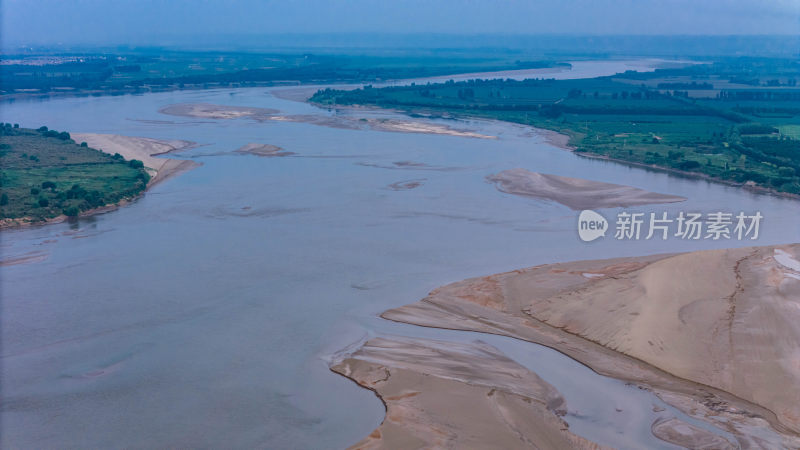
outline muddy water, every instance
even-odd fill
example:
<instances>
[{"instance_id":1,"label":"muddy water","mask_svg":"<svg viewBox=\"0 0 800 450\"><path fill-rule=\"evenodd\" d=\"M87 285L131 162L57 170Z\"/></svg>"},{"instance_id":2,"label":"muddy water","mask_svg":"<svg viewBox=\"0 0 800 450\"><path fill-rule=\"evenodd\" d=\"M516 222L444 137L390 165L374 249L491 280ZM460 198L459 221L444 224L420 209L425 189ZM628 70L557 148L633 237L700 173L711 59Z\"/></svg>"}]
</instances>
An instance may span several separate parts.
<instances>
[{"instance_id":1,"label":"muddy water","mask_svg":"<svg viewBox=\"0 0 800 450\"><path fill-rule=\"evenodd\" d=\"M384 409L374 395L326 369L329 355L368 335L395 334L457 340L484 339L537 372L564 392L571 413L566 418L577 433L600 442L627 448L658 445L648 431L653 412L638 421L625 418L651 409L657 399L595 374L556 352L518 341L393 324L376 317L380 311L416 301L437 286L460 279L549 262L796 241L800 210L795 202L723 186L582 158L551 146L525 127L485 121L440 121L434 122L499 137L495 140L334 128L304 123L190 119L159 114L157 109L173 103L198 102L276 108L284 114L335 115L305 104L276 98L265 89L238 89L4 103L1 120L32 127L193 140L203 145L180 155L203 163L202 167L160 184L137 202L113 212L70 223L2 232L3 259L34 253L28 263L2 267L2 443L4 447L342 447L357 441L380 423ZM758 242L602 239L587 245L577 240L575 212L557 204L501 194L484 177L514 167L566 176L629 184L643 189L688 197L684 203L635 208L639 211L761 211L765 218ZM276 145L296 154L281 159L231 153L250 142ZM393 114L368 113L372 116L403 119ZM618 209L599 211L612 218Z\"/></svg>"}]
</instances>

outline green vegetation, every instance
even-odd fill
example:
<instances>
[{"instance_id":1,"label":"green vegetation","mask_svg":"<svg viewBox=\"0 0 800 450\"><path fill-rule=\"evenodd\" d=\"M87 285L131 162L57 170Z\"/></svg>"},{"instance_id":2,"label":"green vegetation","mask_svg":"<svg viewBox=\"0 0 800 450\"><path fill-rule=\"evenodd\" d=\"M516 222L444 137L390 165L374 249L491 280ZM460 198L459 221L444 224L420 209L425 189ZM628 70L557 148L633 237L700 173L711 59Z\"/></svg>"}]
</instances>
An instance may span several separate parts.
<instances>
[{"instance_id":1,"label":"green vegetation","mask_svg":"<svg viewBox=\"0 0 800 450\"><path fill-rule=\"evenodd\" d=\"M36 130L23 128L9 124L0 124L0 192L0 219L27 219L33 221L40 221L60 215L77 216L80 212L115 203L138 195L145 189L149 176L139 160L125 161L120 155L113 156L74 142L66 132L59 132L43 127Z\"/></svg>"},{"instance_id":2,"label":"green vegetation","mask_svg":"<svg viewBox=\"0 0 800 450\"><path fill-rule=\"evenodd\" d=\"M510 121L567 133L578 152L657 167L703 174L718 179L741 183L750 182L782 192L800 194L800 143L797 124L800 120L800 89L796 86L800 73L800 61L739 58L680 68L661 69L651 73L628 72L611 77L577 80L479 80L381 88L368 87L350 91L325 89L317 92L310 100L323 105L372 105L437 116L451 113Z\"/></svg>"},{"instance_id":3,"label":"green vegetation","mask_svg":"<svg viewBox=\"0 0 800 450\"><path fill-rule=\"evenodd\" d=\"M0 66L0 95L80 92L103 93L121 93L190 88L230 87L284 84L331 82L368 82L392 79L441 75L477 71L542 68L568 64L545 60L520 60L519 54L488 55L469 57L458 55L448 58L429 56L354 56L338 55L190 52L159 51L150 53L82 55L3 55L7 62Z\"/></svg>"}]
</instances>

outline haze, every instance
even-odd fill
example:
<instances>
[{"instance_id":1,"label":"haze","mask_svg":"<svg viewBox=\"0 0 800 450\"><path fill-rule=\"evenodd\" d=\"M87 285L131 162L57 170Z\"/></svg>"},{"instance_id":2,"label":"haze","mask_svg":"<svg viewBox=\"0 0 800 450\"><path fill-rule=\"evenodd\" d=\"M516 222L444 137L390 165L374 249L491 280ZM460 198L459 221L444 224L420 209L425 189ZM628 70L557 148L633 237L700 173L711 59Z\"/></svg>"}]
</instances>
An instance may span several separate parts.
<instances>
[{"instance_id":1,"label":"haze","mask_svg":"<svg viewBox=\"0 0 800 450\"><path fill-rule=\"evenodd\" d=\"M460 1L428 0L411 0L399 2L298 0L265 1L179 0L168 2L153 0L82 0L70 2L55 0L5 0L2 7L2 41L5 48L27 45L161 45L173 43L189 44L194 40L209 41L222 36L261 36L274 34L341 33L422 33L473 34L477 33L618 35L626 34L667 35L797 35L800 28L800 2L789 0L762 1L730 0L699 1L691 0L605 0L521 1L497 2L485 0Z\"/></svg>"}]
</instances>

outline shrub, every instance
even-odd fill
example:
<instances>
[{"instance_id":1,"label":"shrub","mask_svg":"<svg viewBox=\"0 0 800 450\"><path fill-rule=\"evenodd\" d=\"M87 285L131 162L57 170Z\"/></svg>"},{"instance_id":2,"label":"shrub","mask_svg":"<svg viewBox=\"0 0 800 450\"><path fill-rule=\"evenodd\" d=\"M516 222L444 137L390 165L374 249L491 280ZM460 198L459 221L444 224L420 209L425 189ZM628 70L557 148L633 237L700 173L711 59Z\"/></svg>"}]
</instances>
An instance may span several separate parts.
<instances>
[{"instance_id":1,"label":"shrub","mask_svg":"<svg viewBox=\"0 0 800 450\"><path fill-rule=\"evenodd\" d=\"M56 186L54 182L50 181L46 181L41 184L42 189L48 189L55 190Z\"/></svg>"},{"instance_id":2,"label":"shrub","mask_svg":"<svg viewBox=\"0 0 800 450\"><path fill-rule=\"evenodd\" d=\"M790 167L779 167L778 170L778 174L782 177L792 177L794 176L796 172L794 168Z\"/></svg>"},{"instance_id":3,"label":"shrub","mask_svg":"<svg viewBox=\"0 0 800 450\"><path fill-rule=\"evenodd\" d=\"M144 166L143 162L139 160L134 159L129 161L129 165L130 167L140 169L144 167Z\"/></svg>"},{"instance_id":4,"label":"shrub","mask_svg":"<svg viewBox=\"0 0 800 450\"><path fill-rule=\"evenodd\" d=\"M74 217L78 216L80 211L79 210L76 206L72 206L68 207L63 210L63 214L69 217Z\"/></svg>"},{"instance_id":5,"label":"shrub","mask_svg":"<svg viewBox=\"0 0 800 450\"><path fill-rule=\"evenodd\" d=\"M3 206L8 205L9 202L9 198L7 194L6 193L2 193L0 196L0 206Z\"/></svg>"},{"instance_id":6,"label":"shrub","mask_svg":"<svg viewBox=\"0 0 800 450\"><path fill-rule=\"evenodd\" d=\"M36 187L32 187L30 190L30 193L33 195L38 195L40 193L40 189Z\"/></svg>"},{"instance_id":7,"label":"shrub","mask_svg":"<svg viewBox=\"0 0 800 450\"><path fill-rule=\"evenodd\" d=\"M38 201L39 206L44 207L50 206L49 205L49 201L47 198L41 197L40 197Z\"/></svg>"},{"instance_id":8,"label":"shrub","mask_svg":"<svg viewBox=\"0 0 800 450\"><path fill-rule=\"evenodd\" d=\"M87 142L81 142L80 146L83 147L88 147L88 146Z\"/></svg>"},{"instance_id":9,"label":"shrub","mask_svg":"<svg viewBox=\"0 0 800 450\"><path fill-rule=\"evenodd\" d=\"M677 165L682 170L691 170L699 168L701 165L698 161L691 160L685 161L684 161Z\"/></svg>"}]
</instances>

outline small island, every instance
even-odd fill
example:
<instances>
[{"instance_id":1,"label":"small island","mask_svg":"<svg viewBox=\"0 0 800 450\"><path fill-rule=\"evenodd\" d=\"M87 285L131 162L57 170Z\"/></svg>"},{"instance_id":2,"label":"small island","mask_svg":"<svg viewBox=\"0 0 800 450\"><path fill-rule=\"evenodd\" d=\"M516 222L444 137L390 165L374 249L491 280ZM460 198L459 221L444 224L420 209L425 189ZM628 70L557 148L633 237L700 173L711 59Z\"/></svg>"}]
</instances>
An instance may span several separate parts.
<instances>
[{"instance_id":1,"label":"small island","mask_svg":"<svg viewBox=\"0 0 800 450\"><path fill-rule=\"evenodd\" d=\"M196 166L194 162L150 157L154 153L162 153L188 147L194 143L181 141L181 145L152 139L117 136L118 147L103 147L103 151L95 149L105 141L96 138L106 135L72 135L68 132L52 130L45 126L36 129L22 128L17 124L3 123L0 127L0 160L2 164L0 175L0 227L5 228L31 224L54 222L102 211L118 206L139 196L149 187L169 174ZM133 141L147 145L133 146ZM158 163L152 164L151 159Z\"/></svg>"}]
</instances>

